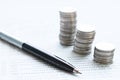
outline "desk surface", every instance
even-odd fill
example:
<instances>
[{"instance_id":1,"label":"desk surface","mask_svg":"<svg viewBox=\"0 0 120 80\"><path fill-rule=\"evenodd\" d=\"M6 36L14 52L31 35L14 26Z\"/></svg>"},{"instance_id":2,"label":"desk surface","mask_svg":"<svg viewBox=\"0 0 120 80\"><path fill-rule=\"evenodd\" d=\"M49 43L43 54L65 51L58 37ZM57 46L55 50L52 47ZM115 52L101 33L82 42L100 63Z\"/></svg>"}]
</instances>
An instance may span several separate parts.
<instances>
[{"instance_id":1,"label":"desk surface","mask_svg":"<svg viewBox=\"0 0 120 80\"><path fill-rule=\"evenodd\" d=\"M120 39L119 35L120 33L119 29L120 23L119 25L120 17L120 1L118 0L99 0L101 1L93 0L77 0L79 1L71 0L73 1L67 0L58 0L60 1L54 0L17 0L19 1L13 0L3 0L1 1L0 2L0 31L1 31L10 35L19 40L29 43L38 48L41 48L50 52L51 53L55 54L71 63L80 69L80 71L84 74L80 75L72 75L64 72L58 69L48 65L41 61L10 45L0 40L0 80L34 80L32 79L39 80L57 80L55 79L64 80L94 80L92 79L101 80L112 80L119 79L120 69L120 53L119 49L120 45ZM59 27L59 8L63 7L65 6L69 6L73 7L77 9L77 18L78 22L77 23L79 27L79 24L92 24L96 25L96 35L95 40L93 44L93 48L96 43L103 41L105 41L113 43L116 47L113 64L109 65L104 65L98 64L93 61L93 50L90 55L84 56L72 52L73 46L67 47L59 45L59 41L58 37L60 28Z\"/></svg>"}]
</instances>

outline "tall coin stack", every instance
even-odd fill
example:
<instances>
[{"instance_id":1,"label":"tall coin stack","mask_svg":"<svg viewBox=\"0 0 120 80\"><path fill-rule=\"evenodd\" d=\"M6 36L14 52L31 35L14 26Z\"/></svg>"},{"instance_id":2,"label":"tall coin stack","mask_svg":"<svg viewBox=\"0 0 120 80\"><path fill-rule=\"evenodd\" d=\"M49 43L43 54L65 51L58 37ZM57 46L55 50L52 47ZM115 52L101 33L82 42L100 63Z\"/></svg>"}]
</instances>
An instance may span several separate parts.
<instances>
[{"instance_id":1,"label":"tall coin stack","mask_svg":"<svg viewBox=\"0 0 120 80\"><path fill-rule=\"evenodd\" d=\"M103 42L102 43L98 43L95 47L94 54L94 61L97 61L95 62L106 64L114 62L113 61L113 57L115 49L115 48L112 44Z\"/></svg>"},{"instance_id":2,"label":"tall coin stack","mask_svg":"<svg viewBox=\"0 0 120 80\"><path fill-rule=\"evenodd\" d=\"M76 30L76 21L77 23L76 18L76 10L72 8L67 8L69 7L65 8L64 8L59 11L60 15L60 32L59 36L60 42L62 45L70 46L73 45L74 41L75 34Z\"/></svg>"},{"instance_id":3,"label":"tall coin stack","mask_svg":"<svg viewBox=\"0 0 120 80\"><path fill-rule=\"evenodd\" d=\"M74 52L82 54L87 54L91 53L92 44L95 36L95 27L92 25L80 25L82 26L78 27L76 35L76 37L73 49Z\"/></svg>"}]
</instances>

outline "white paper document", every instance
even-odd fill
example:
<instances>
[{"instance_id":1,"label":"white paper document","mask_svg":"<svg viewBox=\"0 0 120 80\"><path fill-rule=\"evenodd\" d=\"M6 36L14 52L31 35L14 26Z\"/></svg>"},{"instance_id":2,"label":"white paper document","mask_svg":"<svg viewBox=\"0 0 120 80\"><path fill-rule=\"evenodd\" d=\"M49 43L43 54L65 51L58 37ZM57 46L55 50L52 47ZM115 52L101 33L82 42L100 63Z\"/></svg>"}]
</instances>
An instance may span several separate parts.
<instances>
[{"instance_id":1,"label":"white paper document","mask_svg":"<svg viewBox=\"0 0 120 80\"><path fill-rule=\"evenodd\" d=\"M120 71L120 62L116 62L120 60L114 60L114 63L110 65L104 65L98 64L93 61L93 57L92 54L85 56L80 55L73 52L72 51L72 47L65 47L61 46L58 42L57 44L52 46L52 47L56 47L55 50L57 51L52 51L47 50L51 53L55 54L69 62L78 68L82 73L83 74L77 74L75 75L64 72L64 71L54 67L37 58L36 58L21 50L8 44L3 41L0 41L0 80L94 80L95 77L96 79L97 80L111 80L116 79L119 77ZM117 59L117 57L114 58Z\"/></svg>"}]
</instances>

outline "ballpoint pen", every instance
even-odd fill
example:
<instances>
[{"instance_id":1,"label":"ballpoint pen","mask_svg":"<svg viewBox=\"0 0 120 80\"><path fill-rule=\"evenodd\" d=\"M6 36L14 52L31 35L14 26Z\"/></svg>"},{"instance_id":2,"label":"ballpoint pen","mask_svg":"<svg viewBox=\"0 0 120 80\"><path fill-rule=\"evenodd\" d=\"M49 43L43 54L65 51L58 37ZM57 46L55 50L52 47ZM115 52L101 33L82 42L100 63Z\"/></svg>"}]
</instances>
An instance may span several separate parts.
<instances>
[{"instance_id":1,"label":"ballpoint pen","mask_svg":"<svg viewBox=\"0 0 120 80\"><path fill-rule=\"evenodd\" d=\"M1 32L0 33L0 39L5 41L23 50L24 51L28 52L36 56L50 64L54 65L54 66L66 71L72 73L80 73L80 74L82 73L78 71L80 70L78 70L71 64L60 58L55 55L52 55L45 52L41 50L39 50L25 43L19 41Z\"/></svg>"}]
</instances>

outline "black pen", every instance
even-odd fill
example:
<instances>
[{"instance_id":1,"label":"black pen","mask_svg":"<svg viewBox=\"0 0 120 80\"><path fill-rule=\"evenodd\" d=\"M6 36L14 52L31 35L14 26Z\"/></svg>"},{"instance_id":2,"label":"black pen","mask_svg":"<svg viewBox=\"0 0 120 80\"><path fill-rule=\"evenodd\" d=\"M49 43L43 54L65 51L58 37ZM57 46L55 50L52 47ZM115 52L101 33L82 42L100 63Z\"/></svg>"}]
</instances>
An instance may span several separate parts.
<instances>
[{"instance_id":1,"label":"black pen","mask_svg":"<svg viewBox=\"0 0 120 80\"><path fill-rule=\"evenodd\" d=\"M19 41L1 32L0 33L0 39L1 39L19 48L34 55L47 62L50 64L51 64L61 69L71 73L79 73L82 74L79 72L80 71L76 69L73 65L58 57L54 55L48 54L45 52L37 49L25 43Z\"/></svg>"}]
</instances>

